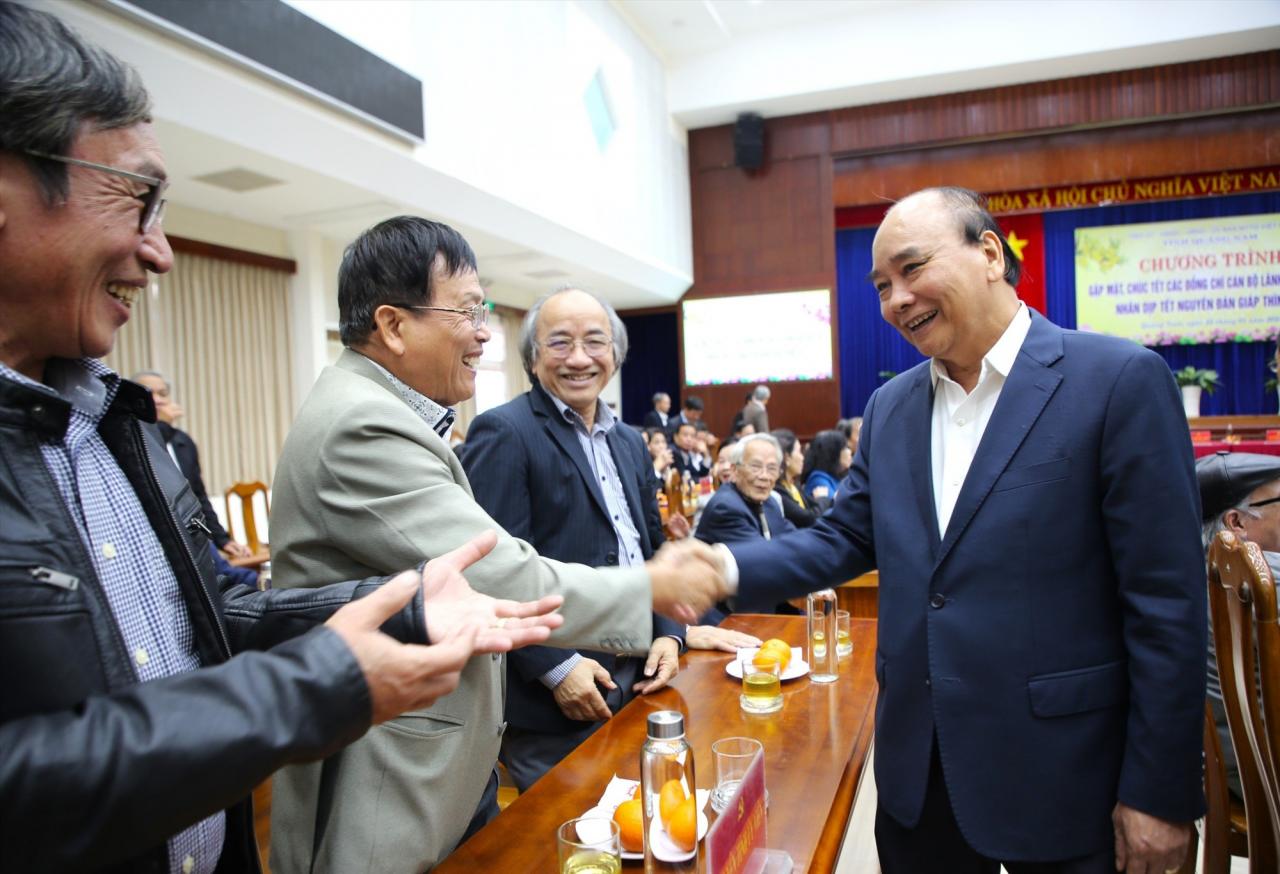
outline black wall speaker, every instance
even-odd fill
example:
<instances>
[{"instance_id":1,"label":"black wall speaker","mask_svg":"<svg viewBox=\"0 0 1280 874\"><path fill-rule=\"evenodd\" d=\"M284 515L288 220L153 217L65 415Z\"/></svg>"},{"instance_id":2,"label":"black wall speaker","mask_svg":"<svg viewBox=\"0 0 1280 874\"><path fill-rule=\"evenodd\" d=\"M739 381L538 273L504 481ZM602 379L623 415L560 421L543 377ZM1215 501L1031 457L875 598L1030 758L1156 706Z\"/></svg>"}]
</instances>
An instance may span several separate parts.
<instances>
[{"instance_id":1,"label":"black wall speaker","mask_svg":"<svg viewBox=\"0 0 1280 874\"><path fill-rule=\"evenodd\" d=\"M761 115L754 113L742 113L737 118L734 128L734 165L750 170L758 169L764 162L764 120Z\"/></svg>"}]
</instances>

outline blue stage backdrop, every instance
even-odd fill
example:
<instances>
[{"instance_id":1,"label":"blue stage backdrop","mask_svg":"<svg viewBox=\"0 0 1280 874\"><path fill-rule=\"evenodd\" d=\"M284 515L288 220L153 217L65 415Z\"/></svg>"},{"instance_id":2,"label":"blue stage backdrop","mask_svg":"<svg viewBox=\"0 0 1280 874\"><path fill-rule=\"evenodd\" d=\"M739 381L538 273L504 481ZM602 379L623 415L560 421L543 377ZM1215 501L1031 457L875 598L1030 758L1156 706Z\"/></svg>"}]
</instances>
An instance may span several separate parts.
<instances>
[{"instance_id":1,"label":"blue stage backdrop","mask_svg":"<svg viewBox=\"0 0 1280 874\"><path fill-rule=\"evenodd\" d=\"M837 231L837 278L841 374L841 409L844 416L860 415L874 389L884 381L876 374L884 369L900 373L923 359L880 315L878 299L866 276L871 268L872 228ZM1074 234L1076 227L1127 224L1280 212L1280 192L1253 194L1048 212L1043 215L1047 316L1061 327L1076 328ZM1217 370L1224 388L1201 399L1203 415L1275 414L1276 394L1264 390L1273 343L1260 342L1151 347L1176 370L1189 365Z\"/></svg>"},{"instance_id":2,"label":"blue stage backdrop","mask_svg":"<svg viewBox=\"0 0 1280 874\"><path fill-rule=\"evenodd\" d=\"M673 412L677 411L680 403L678 348L678 326L676 312L621 317L628 333L630 348L621 376L621 394L624 422L640 427L646 413L652 408L652 395L660 391L668 393L673 399Z\"/></svg>"}]
</instances>

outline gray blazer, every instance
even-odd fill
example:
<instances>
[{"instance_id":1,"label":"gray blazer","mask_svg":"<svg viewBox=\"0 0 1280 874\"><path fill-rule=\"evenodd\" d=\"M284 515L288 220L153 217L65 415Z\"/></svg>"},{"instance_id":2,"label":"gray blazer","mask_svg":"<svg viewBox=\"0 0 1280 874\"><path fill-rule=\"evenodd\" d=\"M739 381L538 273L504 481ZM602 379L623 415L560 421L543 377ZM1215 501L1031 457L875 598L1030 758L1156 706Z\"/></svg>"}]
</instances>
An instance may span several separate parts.
<instances>
[{"instance_id":1,"label":"gray blazer","mask_svg":"<svg viewBox=\"0 0 1280 874\"><path fill-rule=\"evenodd\" d=\"M473 588L499 597L528 600L552 593L564 594L564 624L550 639L555 645L643 654L652 643L651 589L644 568L597 570L542 558L527 544L508 536L473 500L470 485L453 451L409 407L368 359L347 349L334 367L325 368L299 413L285 443L274 480L271 536L275 586L309 586L402 570L457 547L488 528L500 531L498 547L465 573ZM324 762L282 769L274 781L270 866L276 874L387 872L419 872L433 866L454 848L473 815L497 757L504 725L505 670L503 656L481 655L469 660L457 690L427 709L408 713L383 725ZM602 585L615 595L601 599Z\"/></svg>"}]
</instances>

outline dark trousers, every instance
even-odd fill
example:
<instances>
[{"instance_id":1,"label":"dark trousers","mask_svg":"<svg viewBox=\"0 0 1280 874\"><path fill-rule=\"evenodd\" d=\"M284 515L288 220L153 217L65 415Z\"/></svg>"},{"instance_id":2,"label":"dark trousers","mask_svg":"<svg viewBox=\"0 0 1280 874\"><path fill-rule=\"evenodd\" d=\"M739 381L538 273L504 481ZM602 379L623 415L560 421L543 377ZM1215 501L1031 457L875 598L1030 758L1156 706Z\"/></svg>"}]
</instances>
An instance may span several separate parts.
<instances>
[{"instance_id":1,"label":"dark trousers","mask_svg":"<svg viewBox=\"0 0 1280 874\"><path fill-rule=\"evenodd\" d=\"M935 738L925 800L920 820L914 828L904 827L881 808L876 813L875 834L882 874L998 874L1001 863L1012 874L1114 874L1114 850L1110 848L1094 855L1054 862L1022 862L992 859L981 855L968 844L961 832L954 815L944 779Z\"/></svg>"},{"instance_id":2,"label":"dark trousers","mask_svg":"<svg viewBox=\"0 0 1280 874\"><path fill-rule=\"evenodd\" d=\"M500 812L497 802L498 778L496 766L492 771L481 799L466 831L458 843L459 846L495 818Z\"/></svg>"}]
</instances>

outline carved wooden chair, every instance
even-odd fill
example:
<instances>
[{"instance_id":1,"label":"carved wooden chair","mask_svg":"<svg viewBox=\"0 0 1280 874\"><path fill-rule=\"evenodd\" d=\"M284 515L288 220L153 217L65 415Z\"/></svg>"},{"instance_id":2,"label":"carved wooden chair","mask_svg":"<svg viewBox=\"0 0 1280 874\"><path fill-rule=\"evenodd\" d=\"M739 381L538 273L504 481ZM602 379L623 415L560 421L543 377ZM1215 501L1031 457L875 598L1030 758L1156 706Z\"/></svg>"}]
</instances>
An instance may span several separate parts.
<instances>
[{"instance_id":1,"label":"carved wooden chair","mask_svg":"<svg viewBox=\"0 0 1280 874\"><path fill-rule=\"evenodd\" d=\"M1228 723L1241 777L1247 823L1249 867L1252 874L1274 874L1280 867L1280 781L1277 769L1280 748L1280 640L1274 579L1258 546L1225 531L1218 534L1209 551L1209 597L1216 654Z\"/></svg>"}]
</instances>

